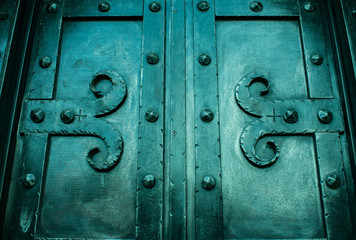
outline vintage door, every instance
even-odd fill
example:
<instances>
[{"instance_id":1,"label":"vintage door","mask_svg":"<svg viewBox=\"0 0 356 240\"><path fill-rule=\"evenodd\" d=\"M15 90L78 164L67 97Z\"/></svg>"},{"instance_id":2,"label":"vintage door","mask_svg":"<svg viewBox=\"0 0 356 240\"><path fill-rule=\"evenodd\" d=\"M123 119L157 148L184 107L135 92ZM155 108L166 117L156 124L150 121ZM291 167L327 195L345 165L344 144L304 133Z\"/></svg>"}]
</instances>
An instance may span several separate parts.
<instances>
[{"instance_id":1,"label":"vintage door","mask_svg":"<svg viewBox=\"0 0 356 240\"><path fill-rule=\"evenodd\" d=\"M104 3L73 1L41 1L38 7L38 20L18 133L18 140L8 204L2 239L32 239L73 238L130 239L147 234L157 239L161 233L160 227L162 194L163 131L164 30L164 2L159 10L155 5L149 11L149 2L135 1L126 1L108 4Z\"/></svg>"},{"instance_id":2,"label":"vintage door","mask_svg":"<svg viewBox=\"0 0 356 240\"><path fill-rule=\"evenodd\" d=\"M26 84L21 105L6 208L1 235L2 239L238 239L353 239L354 195L347 119L342 96L342 68L336 58L338 47L330 33L333 27L328 3L316 0L275 0L271 1L227 0L165 0L149 1L144 0L107 1L41 0L35 7L36 11L28 70L22 79Z\"/></svg>"}]
</instances>

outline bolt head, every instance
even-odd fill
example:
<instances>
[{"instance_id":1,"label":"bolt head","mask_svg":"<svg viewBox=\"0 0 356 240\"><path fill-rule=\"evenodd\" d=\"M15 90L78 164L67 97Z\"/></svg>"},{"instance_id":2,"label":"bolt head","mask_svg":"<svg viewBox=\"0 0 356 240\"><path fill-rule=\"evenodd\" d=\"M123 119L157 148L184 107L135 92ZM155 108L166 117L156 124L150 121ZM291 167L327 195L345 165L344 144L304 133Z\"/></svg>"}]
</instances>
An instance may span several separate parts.
<instances>
[{"instance_id":1,"label":"bolt head","mask_svg":"<svg viewBox=\"0 0 356 240\"><path fill-rule=\"evenodd\" d=\"M29 188L33 187L36 183L36 179L34 175L32 174L26 174L24 178L23 183L25 187Z\"/></svg>"},{"instance_id":2,"label":"bolt head","mask_svg":"<svg viewBox=\"0 0 356 240\"><path fill-rule=\"evenodd\" d=\"M203 179L202 183L202 187L207 190L212 190L214 188L216 183L214 178L211 176L205 176Z\"/></svg>"},{"instance_id":3,"label":"bolt head","mask_svg":"<svg viewBox=\"0 0 356 240\"><path fill-rule=\"evenodd\" d=\"M9 13L7 12L0 12L0 20L4 20L8 19L9 15Z\"/></svg>"},{"instance_id":4,"label":"bolt head","mask_svg":"<svg viewBox=\"0 0 356 240\"><path fill-rule=\"evenodd\" d=\"M39 63L42 68L48 68L51 64L51 59L47 56L44 57L39 60Z\"/></svg>"},{"instance_id":5,"label":"bolt head","mask_svg":"<svg viewBox=\"0 0 356 240\"><path fill-rule=\"evenodd\" d=\"M327 124L331 122L333 118L333 115L331 111L324 109L322 109L318 111L318 118L320 122Z\"/></svg>"},{"instance_id":6,"label":"bolt head","mask_svg":"<svg viewBox=\"0 0 356 240\"><path fill-rule=\"evenodd\" d=\"M296 123L298 120L298 112L294 109L287 109L284 114L283 117L284 120L288 123Z\"/></svg>"},{"instance_id":7,"label":"bolt head","mask_svg":"<svg viewBox=\"0 0 356 240\"><path fill-rule=\"evenodd\" d=\"M209 55L205 54L201 54L198 59L198 61L200 64L205 66L210 64L211 62L211 57Z\"/></svg>"},{"instance_id":8,"label":"bolt head","mask_svg":"<svg viewBox=\"0 0 356 240\"><path fill-rule=\"evenodd\" d=\"M48 12L52 14L57 12L58 11L58 7L56 3L50 3L49 5L48 3L47 10Z\"/></svg>"},{"instance_id":9,"label":"bolt head","mask_svg":"<svg viewBox=\"0 0 356 240\"><path fill-rule=\"evenodd\" d=\"M154 65L158 63L159 61L159 56L157 54L153 53L154 54L148 54L146 60L147 58L147 62L152 65Z\"/></svg>"},{"instance_id":10,"label":"bolt head","mask_svg":"<svg viewBox=\"0 0 356 240\"><path fill-rule=\"evenodd\" d=\"M159 12L161 8L161 4L158 2L153 2L149 5L149 9L153 12Z\"/></svg>"},{"instance_id":11,"label":"bolt head","mask_svg":"<svg viewBox=\"0 0 356 240\"><path fill-rule=\"evenodd\" d=\"M99 11L104 12L106 12L110 10L110 6L109 3L105 2L103 2L99 4L98 7Z\"/></svg>"},{"instance_id":12,"label":"bolt head","mask_svg":"<svg viewBox=\"0 0 356 240\"><path fill-rule=\"evenodd\" d=\"M155 179L153 175L147 175L142 181L142 183L146 188L151 189L155 186Z\"/></svg>"},{"instance_id":13,"label":"bolt head","mask_svg":"<svg viewBox=\"0 0 356 240\"><path fill-rule=\"evenodd\" d=\"M263 6L261 2L257 1L254 1L250 3L250 9L255 12L261 12L263 8Z\"/></svg>"},{"instance_id":14,"label":"bolt head","mask_svg":"<svg viewBox=\"0 0 356 240\"><path fill-rule=\"evenodd\" d=\"M60 117L63 123L69 124L69 123L73 122L75 117L75 113L70 109L65 109L61 112Z\"/></svg>"},{"instance_id":15,"label":"bolt head","mask_svg":"<svg viewBox=\"0 0 356 240\"><path fill-rule=\"evenodd\" d=\"M304 10L308 12L313 12L315 9L314 5L312 3L308 2L309 3L305 3L304 6Z\"/></svg>"},{"instance_id":16,"label":"bolt head","mask_svg":"<svg viewBox=\"0 0 356 240\"><path fill-rule=\"evenodd\" d=\"M356 9L353 9L351 13L354 18L356 18Z\"/></svg>"},{"instance_id":17,"label":"bolt head","mask_svg":"<svg viewBox=\"0 0 356 240\"><path fill-rule=\"evenodd\" d=\"M204 109L201 113L200 116L202 121L207 122L211 122L213 120L214 116L214 115L212 111L208 109Z\"/></svg>"},{"instance_id":18,"label":"bolt head","mask_svg":"<svg viewBox=\"0 0 356 240\"><path fill-rule=\"evenodd\" d=\"M332 189L336 189L340 186L341 182L340 177L335 173L331 173L328 175L327 176L325 180L327 186Z\"/></svg>"},{"instance_id":19,"label":"bolt head","mask_svg":"<svg viewBox=\"0 0 356 240\"><path fill-rule=\"evenodd\" d=\"M197 4L198 10L199 10L203 12L205 12L209 10L210 6L210 4L206 1L201 1Z\"/></svg>"},{"instance_id":20,"label":"bolt head","mask_svg":"<svg viewBox=\"0 0 356 240\"><path fill-rule=\"evenodd\" d=\"M157 110L152 108L150 108L150 110L149 108L145 114L145 119L150 122L154 122L158 120L159 116L159 114Z\"/></svg>"},{"instance_id":21,"label":"bolt head","mask_svg":"<svg viewBox=\"0 0 356 240\"><path fill-rule=\"evenodd\" d=\"M322 64L324 60L322 56L318 54L313 54L311 57L311 62L316 65L320 65Z\"/></svg>"},{"instance_id":22,"label":"bolt head","mask_svg":"<svg viewBox=\"0 0 356 240\"><path fill-rule=\"evenodd\" d=\"M35 123L39 123L43 121L45 117L45 113L42 109L38 108L31 110L30 116L31 120Z\"/></svg>"}]
</instances>

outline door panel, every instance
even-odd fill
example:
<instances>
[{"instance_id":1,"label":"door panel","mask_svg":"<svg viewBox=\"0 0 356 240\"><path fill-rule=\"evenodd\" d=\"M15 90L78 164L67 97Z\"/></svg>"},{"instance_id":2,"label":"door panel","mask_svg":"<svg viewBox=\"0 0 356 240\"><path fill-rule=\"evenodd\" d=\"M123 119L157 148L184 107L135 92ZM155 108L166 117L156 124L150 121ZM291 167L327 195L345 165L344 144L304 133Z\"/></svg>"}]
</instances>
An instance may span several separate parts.
<instances>
[{"instance_id":1,"label":"door panel","mask_svg":"<svg viewBox=\"0 0 356 240\"><path fill-rule=\"evenodd\" d=\"M249 4L244 5L246 14L240 8L239 12L223 11L222 1L215 2L220 15L216 21L220 131L224 238L231 239L269 238L276 239L318 239L322 238L349 239L352 233L347 205L345 185L337 189L337 196L324 184L329 173L336 172L341 182L346 183L342 165L342 154L335 158L330 154L322 154L328 147L340 145L339 134L343 134L341 106L338 99L330 101L326 99L339 95L331 90L331 80L325 53L325 41L319 11L308 12L304 8L305 3L301 0L298 4L283 5L292 7L289 12L282 8L274 12L269 4L260 12L254 13ZM332 109L334 119L329 123L318 120L318 111L322 109ZM331 224L331 218L339 219L339 212L344 212L344 224ZM323 57L322 63L313 63L312 56L317 53ZM294 16L295 5L300 5L300 18ZM342 201L344 205L329 207L330 202ZM292 110L292 119L286 117ZM313 2L313 7L318 8L317 2ZM249 19L245 16L255 16ZM341 237L340 232L346 235Z\"/></svg>"},{"instance_id":2,"label":"door panel","mask_svg":"<svg viewBox=\"0 0 356 240\"><path fill-rule=\"evenodd\" d=\"M224 202L225 235L230 237L239 236L243 238L259 237L264 238L266 231L271 238L302 238L323 237L323 223L321 213L321 207L313 138L309 136L283 137L267 137L259 142L256 147L257 154L266 158L273 157L273 150L265 146L267 141L275 141L281 148L289 151L282 151L277 164L265 170L258 169L247 161L240 148L240 136L244 126L248 126L254 118L245 113L239 108L233 95L236 85L240 78L250 74L263 74L273 79L271 90L267 96L260 99L306 99L307 95L298 21L256 21L221 21L217 22L218 68L219 75L221 134L223 184L223 195L229 196ZM257 97L264 86L259 82L250 87L250 94ZM280 122L280 117L271 117L272 121ZM296 236L296 232L302 235Z\"/></svg>"}]
</instances>

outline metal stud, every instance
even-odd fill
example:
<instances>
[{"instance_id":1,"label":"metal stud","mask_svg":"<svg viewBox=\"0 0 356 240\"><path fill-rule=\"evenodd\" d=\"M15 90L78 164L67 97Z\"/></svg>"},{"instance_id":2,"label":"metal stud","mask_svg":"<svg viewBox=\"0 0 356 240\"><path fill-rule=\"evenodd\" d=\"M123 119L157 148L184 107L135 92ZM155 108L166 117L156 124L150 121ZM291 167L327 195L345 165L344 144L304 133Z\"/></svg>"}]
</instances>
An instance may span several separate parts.
<instances>
[{"instance_id":1,"label":"metal stud","mask_svg":"<svg viewBox=\"0 0 356 240\"><path fill-rule=\"evenodd\" d=\"M69 124L69 123L73 122L75 117L75 113L70 109L65 109L61 112L60 117L63 123Z\"/></svg>"},{"instance_id":2,"label":"metal stud","mask_svg":"<svg viewBox=\"0 0 356 240\"><path fill-rule=\"evenodd\" d=\"M305 3L304 6L304 10L308 12L312 12L315 11L315 8L313 4L309 2L307 3Z\"/></svg>"},{"instance_id":3,"label":"metal stud","mask_svg":"<svg viewBox=\"0 0 356 240\"><path fill-rule=\"evenodd\" d=\"M333 118L333 115L331 111L324 109L322 109L318 111L318 118L320 122L327 124L331 122Z\"/></svg>"},{"instance_id":4,"label":"metal stud","mask_svg":"<svg viewBox=\"0 0 356 240\"><path fill-rule=\"evenodd\" d=\"M200 1L197 5L199 11L204 12L208 11L210 7L210 4L206 1Z\"/></svg>"},{"instance_id":5,"label":"metal stud","mask_svg":"<svg viewBox=\"0 0 356 240\"><path fill-rule=\"evenodd\" d=\"M39 63L42 68L48 68L51 64L51 59L47 56L44 57L39 60Z\"/></svg>"},{"instance_id":6,"label":"metal stud","mask_svg":"<svg viewBox=\"0 0 356 240\"><path fill-rule=\"evenodd\" d=\"M211 57L207 54L201 54L198 59L198 61L200 64L205 66L210 64L211 62Z\"/></svg>"},{"instance_id":7,"label":"metal stud","mask_svg":"<svg viewBox=\"0 0 356 240\"><path fill-rule=\"evenodd\" d=\"M52 14L57 12L58 11L58 7L56 3L50 3L49 5L48 3L47 10L48 12Z\"/></svg>"},{"instance_id":8,"label":"metal stud","mask_svg":"<svg viewBox=\"0 0 356 240\"><path fill-rule=\"evenodd\" d=\"M214 115L212 111L208 109L204 109L201 113L200 116L202 121L207 122L211 122L213 120L214 116Z\"/></svg>"},{"instance_id":9,"label":"metal stud","mask_svg":"<svg viewBox=\"0 0 356 240\"><path fill-rule=\"evenodd\" d=\"M202 187L207 190L212 190L214 188L216 183L214 178L211 176L205 176L203 179L202 183Z\"/></svg>"},{"instance_id":10,"label":"metal stud","mask_svg":"<svg viewBox=\"0 0 356 240\"><path fill-rule=\"evenodd\" d=\"M327 176L325 180L327 186L332 189L336 189L340 186L341 182L340 178L336 173L332 173L328 175Z\"/></svg>"},{"instance_id":11,"label":"metal stud","mask_svg":"<svg viewBox=\"0 0 356 240\"><path fill-rule=\"evenodd\" d=\"M30 116L31 120L35 123L39 123L43 121L45 117L45 112L41 109L39 108L35 108L37 109L32 110L30 114Z\"/></svg>"},{"instance_id":12,"label":"metal stud","mask_svg":"<svg viewBox=\"0 0 356 240\"><path fill-rule=\"evenodd\" d=\"M158 2L153 2L149 5L149 9L153 12L159 12L161 8L161 4Z\"/></svg>"},{"instance_id":13,"label":"metal stud","mask_svg":"<svg viewBox=\"0 0 356 240\"><path fill-rule=\"evenodd\" d=\"M148 53L146 60L147 58L147 62L152 65L154 65L158 63L159 61L159 56L157 54L153 53L149 54Z\"/></svg>"},{"instance_id":14,"label":"metal stud","mask_svg":"<svg viewBox=\"0 0 356 240\"><path fill-rule=\"evenodd\" d=\"M287 109L284 114L283 117L284 120L288 123L294 123L298 121L298 112L294 109Z\"/></svg>"},{"instance_id":15,"label":"metal stud","mask_svg":"<svg viewBox=\"0 0 356 240\"><path fill-rule=\"evenodd\" d=\"M33 187L36 183L36 179L34 175L32 174L26 174L24 179L23 182L24 186L28 188L29 188Z\"/></svg>"},{"instance_id":16,"label":"metal stud","mask_svg":"<svg viewBox=\"0 0 356 240\"><path fill-rule=\"evenodd\" d=\"M108 2L103 2L99 4L98 7L99 11L104 12L106 12L110 10L110 6Z\"/></svg>"},{"instance_id":17,"label":"metal stud","mask_svg":"<svg viewBox=\"0 0 356 240\"><path fill-rule=\"evenodd\" d=\"M250 3L250 9L255 12L261 12L263 8L263 6L261 2L257 1L254 1Z\"/></svg>"},{"instance_id":18,"label":"metal stud","mask_svg":"<svg viewBox=\"0 0 356 240\"><path fill-rule=\"evenodd\" d=\"M4 20L8 19L9 15L8 12L0 12L0 20Z\"/></svg>"},{"instance_id":19,"label":"metal stud","mask_svg":"<svg viewBox=\"0 0 356 240\"><path fill-rule=\"evenodd\" d=\"M145 114L145 119L150 122L154 122L158 120L159 116L159 114L157 110L152 108L150 108L150 110L149 108Z\"/></svg>"},{"instance_id":20,"label":"metal stud","mask_svg":"<svg viewBox=\"0 0 356 240\"><path fill-rule=\"evenodd\" d=\"M313 54L311 57L311 62L316 65L320 65L322 64L324 60L322 56L318 54Z\"/></svg>"},{"instance_id":21,"label":"metal stud","mask_svg":"<svg viewBox=\"0 0 356 240\"><path fill-rule=\"evenodd\" d=\"M142 183L146 188L151 189L155 186L155 179L153 175L147 175L142 181Z\"/></svg>"}]
</instances>

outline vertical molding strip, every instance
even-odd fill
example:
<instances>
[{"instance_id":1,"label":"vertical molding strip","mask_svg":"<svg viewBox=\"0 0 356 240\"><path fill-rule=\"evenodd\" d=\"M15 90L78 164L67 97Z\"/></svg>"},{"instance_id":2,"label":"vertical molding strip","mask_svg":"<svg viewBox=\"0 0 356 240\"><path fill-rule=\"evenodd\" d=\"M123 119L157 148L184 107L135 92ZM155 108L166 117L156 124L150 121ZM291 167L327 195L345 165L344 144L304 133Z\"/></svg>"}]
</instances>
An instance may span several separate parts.
<instances>
[{"instance_id":1,"label":"vertical molding strip","mask_svg":"<svg viewBox=\"0 0 356 240\"><path fill-rule=\"evenodd\" d=\"M32 52L32 60L31 58L32 65L29 71L27 80L30 84L30 92L29 90L30 96L24 96L33 99L52 99L55 90L54 88L56 79L57 64L59 46L61 35L62 24L63 6L63 0L58 0L54 1L48 0L44 0L39 7L40 16L39 19L39 26L35 35L34 44ZM48 56L51 60L51 64L46 68L42 68L39 63L42 58ZM48 8L49 4L53 4L53 3L57 5L57 11L53 13L49 13ZM46 78L46 81L42 80Z\"/></svg>"},{"instance_id":2,"label":"vertical molding strip","mask_svg":"<svg viewBox=\"0 0 356 240\"><path fill-rule=\"evenodd\" d=\"M36 229L38 218L38 208L41 195L43 177L44 163L45 161L49 138L47 134L30 134L24 136L22 151L22 155L19 162L15 165L20 169L15 169L15 175L11 178L14 183L13 187L12 196L8 199L16 199L16 201L10 202L8 209L13 212L7 212L8 219L6 219L6 224L11 224L11 226L4 226L7 230L2 237L6 239L19 239L28 240L33 239L36 235ZM27 174L32 174L35 178L35 184L31 187L25 187L24 182Z\"/></svg>"},{"instance_id":3,"label":"vertical molding strip","mask_svg":"<svg viewBox=\"0 0 356 240\"><path fill-rule=\"evenodd\" d=\"M338 133L316 133L315 135L317 154L317 158L320 171L320 178L323 202L324 204L324 215L327 232L327 239L352 239L352 227L350 215L349 204L343 162L343 157ZM335 174L339 177L340 185L334 189L326 185L326 180L330 174Z\"/></svg>"},{"instance_id":4,"label":"vertical molding strip","mask_svg":"<svg viewBox=\"0 0 356 240\"><path fill-rule=\"evenodd\" d=\"M166 110L165 117L165 152L164 203L164 212L165 220L164 235L163 239L175 239L180 240L185 239L186 235L186 178L186 140L185 117L185 91L186 87L185 78L185 37L181 37L185 35L185 1L174 1L168 0L166 10L166 70L165 74L166 78L165 85L166 92L165 93Z\"/></svg>"},{"instance_id":5,"label":"vertical molding strip","mask_svg":"<svg viewBox=\"0 0 356 240\"><path fill-rule=\"evenodd\" d=\"M165 60L164 51L165 27L165 1L160 0L161 9L157 12L151 12L149 6L152 1L144 1L143 31L142 54L142 74L140 100L139 139L138 153L137 190L136 239L162 239L162 218L163 190L164 140L164 67ZM145 119L145 114L150 109L154 109L160 114L156 122L150 122ZM148 188L143 185L143 180L147 175L152 175L155 179L155 184L152 188ZM158 55L160 61L156 64L149 64L147 61L147 56L154 53Z\"/></svg>"},{"instance_id":6,"label":"vertical molding strip","mask_svg":"<svg viewBox=\"0 0 356 240\"><path fill-rule=\"evenodd\" d=\"M186 184L186 190L187 218L187 239L191 240L195 240L195 220L196 222L195 213L195 179L195 144L194 111L195 113L194 104L194 65L195 61L193 49L194 41L194 18L193 14L194 10L194 6L193 1L189 0L185 0L186 4L186 19L185 17L186 33L185 37L186 45L186 113L186 175L187 179Z\"/></svg>"},{"instance_id":7,"label":"vertical molding strip","mask_svg":"<svg viewBox=\"0 0 356 240\"><path fill-rule=\"evenodd\" d=\"M325 45L325 39L322 22L320 8L318 0L299 0L300 8L300 21L305 61L306 73L309 98L333 98L332 88ZM312 55L318 55L322 57L321 64L315 64L311 62Z\"/></svg>"},{"instance_id":8,"label":"vertical molding strip","mask_svg":"<svg viewBox=\"0 0 356 240\"><path fill-rule=\"evenodd\" d=\"M194 68L195 110L194 114L195 120L195 140L196 174L196 239L222 239L223 235L222 220L221 176L220 169L220 150L219 127L219 121L217 71L216 41L215 24L215 5L214 0L208 0L210 7L207 11L200 11L197 6L200 1L194 0L193 10L194 18ZM214 116L213 120L209 122L202 121L200 116L203 109L208 109L212 111ZM203 188L202 182L205 177L211 177L215 179L215 187L210 190ZM200 64L198 60L201 54L208 54L211 58L211 63L207 65Z\"/></svg>"}]
</instances>

